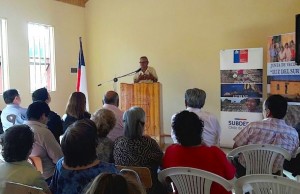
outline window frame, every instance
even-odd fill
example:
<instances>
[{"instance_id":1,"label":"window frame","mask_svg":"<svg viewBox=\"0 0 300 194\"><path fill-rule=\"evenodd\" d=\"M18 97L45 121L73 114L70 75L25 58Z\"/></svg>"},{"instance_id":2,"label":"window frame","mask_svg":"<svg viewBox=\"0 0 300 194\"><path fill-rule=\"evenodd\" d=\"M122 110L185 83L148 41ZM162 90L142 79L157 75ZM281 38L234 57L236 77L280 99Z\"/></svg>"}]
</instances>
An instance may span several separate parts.
<instances>
[{"instance_id":1,"label":"window frame","mask_svg":"<svg viewBox=\"0 0 300 194\"><path fill-rule=\"evenodd\" d=\"M56 91L56 76L55 53L55 46L54 31L54 27L50 25L38 23L28 22L28 52L29 60L28 58L29 63L30 79L30 91L32 92L42 87L46 87L48 91Z\"/></svg>"},{"instance_id":2,"label":"window frame","mask_svg":"<svg viewBox=\"0 0 300 194\"><path fill-rule=\"evenodd\" d=\"M0 94L3 94L4 91L8 89L9 89L10 84L9 79L9 68L8 49L8 42L7 23L7 19L5 18L0 18L0 55L1 71L2 71L0 75L1 83L0 90Z\"/></svg>"}]
</instances>

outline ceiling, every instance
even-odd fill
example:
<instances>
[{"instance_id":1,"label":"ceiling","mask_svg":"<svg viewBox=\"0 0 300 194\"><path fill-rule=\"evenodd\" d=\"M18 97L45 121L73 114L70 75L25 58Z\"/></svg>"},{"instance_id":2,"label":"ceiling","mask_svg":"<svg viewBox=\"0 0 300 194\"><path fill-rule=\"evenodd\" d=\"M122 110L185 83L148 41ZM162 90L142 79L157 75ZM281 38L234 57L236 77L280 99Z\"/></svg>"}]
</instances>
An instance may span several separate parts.
<instances>
[{"instance_id":1,"label":"ceiling","mask_svg":"<svg viewBox=\"0 0 300 194\"><path fill-rule=\"evenodd\" d=\"M88 0L55 0L58 1L70 4L79 6L84 7L85 7L85 3L86 4Z\"/></svg>"}]
</instances>

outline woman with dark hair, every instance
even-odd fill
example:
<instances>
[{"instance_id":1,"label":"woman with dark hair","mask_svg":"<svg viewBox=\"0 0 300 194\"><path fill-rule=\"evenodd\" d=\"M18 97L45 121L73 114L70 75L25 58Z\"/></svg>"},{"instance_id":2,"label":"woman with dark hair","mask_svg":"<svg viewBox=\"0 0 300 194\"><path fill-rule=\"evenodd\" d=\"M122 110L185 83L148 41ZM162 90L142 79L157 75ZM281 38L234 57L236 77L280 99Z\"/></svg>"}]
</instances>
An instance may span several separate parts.
<instances>
[{"instance_id":1,"label":"woman with dark hair","mask_svg":"<svg viewBox=\"0 0 300 194\"><path fill-rule=\"evenodd\" d=\"M159 194L164 193L164 190L159 182L157 178L157 172L158 168L162 161L163 153L159 146L155 140L148 136L143 136L145 124L145 114L144 110L140 107L132 107L124 113L123 117L124 129L124 136L119 137L115 140L114 149L114 156L115 164L125 166L136 166L147 167L150 169L152 178L153 185L151 189L147 193Z\"/></svg>"},{"instance_id":2,"label":"woman with dark hair","mask_svg":"<svg viewBox=\"0 0 300 194\"><path fill-rule=\"evenodd\" d=\"M82 119L86 119L84 118L90 119L91 115L91 114L86 111L86 98L84 93L80 92L74 92L70 95L66 108L66 114L64 114L62 118L63 124L63 131L65 132L69 125L70 125L76 121Z\"/></svg>"},{"instance_id":3,"label":"woman with dark hair","mask_svg":"<svg viewBox=\"0 0 300 194\"><path fill-rule=\"evenodd\" d=\"M56 165L56 170L53 176L50 186L51 191L55 194L76 194L81 193L86 185L99 174L103 172L108 172L117 173L118 171L114 164L103 162L97 159L96 149L98 142L96 127L94 122L88 119L83 119L76 122L69 126L62 139L61 144L62 150L65 158L60 159Z\"/></svg>"},{"instance_id":4,"label":"woman with dark hair","mask_svg":"<svg viewBox=\"0 0 300 194\"><path fill-rule=\"evenodd\" d=\"M96 177L88 188L85 194L147 194L142 186L142 185L133 179L132 178L117 174L109 173L102 173Z\"/></svg>"},{"instance_id":5,"label":"woman with dark hair","mask_svg":"<svg viewBox=\"0 0 300 194\"><path fill-rule=\"evenodd\" d=\"M34 141L34 135L29 126L25 125L16 125L7 129L1 138L2 150L2 155L5 162L0 163L0 193L1 193L3 182L1 181L9 181L42 188L44 192L48 194L51 193L49 189L47 184L38 171L27 161L29 156L31 152Z\"/></svg>"},{"instance_id":6,"label":"woman with dark hair","mask_svg":"<svg viewBox=\"0 0 300 194\"><path fill-rule=\"evenodd\" d=\"M235 174L235 169L233 165L227 160L226 156L222 150L215 146L208 147L202 144L203 123L195 113L187 111L182 111L176 115L172 124L173 129L176 137L179 144L173 144L169 146L166 150L165 155L163 159L163 168L178 167L189 167L196 168L208 171L223 177L229 180L233 179ZM217 184L213 183L211 190L211 194L222 194L229 193L223 188Z\"/></svg>"}]
</instances>

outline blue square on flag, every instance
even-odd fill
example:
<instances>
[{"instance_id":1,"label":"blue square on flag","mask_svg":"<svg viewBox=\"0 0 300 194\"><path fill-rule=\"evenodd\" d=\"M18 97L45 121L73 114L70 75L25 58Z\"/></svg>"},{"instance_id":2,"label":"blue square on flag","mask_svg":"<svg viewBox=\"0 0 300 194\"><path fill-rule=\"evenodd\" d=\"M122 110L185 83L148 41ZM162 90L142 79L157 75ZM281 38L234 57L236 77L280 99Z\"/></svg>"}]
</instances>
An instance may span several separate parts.
<instances>
[{"instance_id":1,"label":"blue square on flag","mask_svg":"<svg viewBox=\"0 0 300 194\"><path fill-rule=\"evenodd\" d=\"M240 63L240 50L234 50L234 63Z\"/></svg>"}]
</instances>

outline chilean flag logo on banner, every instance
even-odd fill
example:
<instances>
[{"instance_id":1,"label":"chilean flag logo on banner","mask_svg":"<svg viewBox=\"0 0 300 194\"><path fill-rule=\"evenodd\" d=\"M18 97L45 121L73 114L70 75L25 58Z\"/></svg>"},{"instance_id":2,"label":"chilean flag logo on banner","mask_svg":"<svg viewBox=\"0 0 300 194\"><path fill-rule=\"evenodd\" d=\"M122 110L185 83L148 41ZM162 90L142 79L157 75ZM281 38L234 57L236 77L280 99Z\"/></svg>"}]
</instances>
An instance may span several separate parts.
<instances>
[{"instance_id":1,"label":"chilean flag logo on banner","mask_svg":"<svg viewBox=\"0 0 300 194\"><path fill-rule=\"evenodd\" d=\"M80 42L79 58L78 61L77 77L77 81L76 90L77 92L81 92L85 94L86 98L86 104L87 112L89 109L88 95L87 88L86 69L83 51L82 46L82 44L81 37L79 38Z\"/></svg>"},{"instance_id":2,"label":"chilean flag logo on banner","mask_svg":"<svg viewBox=\"0 0 300 194\"><path fill-rule=\"evenodd\" d=\"M248 49L244 49L246 50L234 50L234 63L248 63Z\"/></svg>"}]
</instances>

